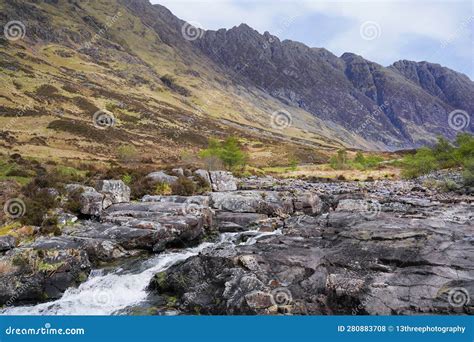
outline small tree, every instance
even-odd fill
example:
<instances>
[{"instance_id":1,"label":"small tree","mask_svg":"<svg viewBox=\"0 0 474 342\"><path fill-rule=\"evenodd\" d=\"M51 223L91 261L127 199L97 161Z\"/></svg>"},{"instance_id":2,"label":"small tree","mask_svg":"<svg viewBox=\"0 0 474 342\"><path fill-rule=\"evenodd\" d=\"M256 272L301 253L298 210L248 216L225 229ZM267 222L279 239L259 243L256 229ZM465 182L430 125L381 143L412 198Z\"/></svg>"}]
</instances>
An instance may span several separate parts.
<instances>
[{"instance_id":1,"label":"small tree","mask_svg":"<svg viewBox=\"0 0 474 342\"><path fill-rule=\"evenodd\" d=\"M228 137L224 142L222 148L221 155L220 157L226 167L232 168L245 165L246 159L246 155L244 151L243 151L239 142L235 137Z\"/></svg>"},{"instance_id":2,"label":"small tree","mask_svg":"<svg viewBox=\"0 0 474 342\"><path fill-rule=\"evenodd\" d=\"M358 151L360 152L357 152L355 158L354 157L354 162L359 163L362 165L366 164L365 163L365 157L362 152Z\"/></svg>"},{"instance_id":3,"label":"small tree","mask_svg":"<svg viewBox=\"0 0 474 342\"><path fill-rule=\"evenodd\" d=\"M223 143L215 139L210 139L208 148L203 150L198 155L207 162L212 162L213 166L217 164L216 159L222 162L226 168L231 169L241 166L245 165L247 159L247 155L242 149L240 144L237 138L233 137L229 137Z\"/></svg>"},{"instance_id":4,"label":"small tree","mask_svg":"<svg viewBox=\"0 0 474 342\"><path fill-rule=\"evenodd\" d=\"M344 149L339 149L337 152L337 154L330 158L330 164L333 169L342 169L346 167L347 163L347 151Z\"/></svg>"}]
</instances>

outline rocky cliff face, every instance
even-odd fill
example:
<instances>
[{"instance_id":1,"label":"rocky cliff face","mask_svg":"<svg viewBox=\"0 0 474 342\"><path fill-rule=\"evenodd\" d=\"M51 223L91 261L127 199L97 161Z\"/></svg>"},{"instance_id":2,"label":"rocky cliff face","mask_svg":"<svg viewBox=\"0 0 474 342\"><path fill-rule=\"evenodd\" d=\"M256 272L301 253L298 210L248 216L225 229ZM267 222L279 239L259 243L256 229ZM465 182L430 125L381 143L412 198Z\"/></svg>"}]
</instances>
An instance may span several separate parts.
<instances>
[{"instance_id":1,"label":"rocky cliff face","mask_svg":"<svg viewBox=\"0 0 474 342\"><path fill-rule=\"evenodd\" d=\"M281 101L292 106L302 108L316 116L339 124L351 131L361 135L370 140L382 142L389 148L411 147L426 143L436 134L452 137L456 132L448 126L448 117L450 112L456 109L472 112L472 105L474 90L474 83L466 76L435 64L401 61L387 68L350 53L345 53L339 58L324 49L310 48L300 43L286 40L282 42L267 32L262 35L246 25L242 24L229 30L207 31L203 38L196 43L207 55L217 63L227 67L234 74L245 82L256 85ZM466 126L467 130L472 132L472 126Z\"/></svg>"}]
</instances>

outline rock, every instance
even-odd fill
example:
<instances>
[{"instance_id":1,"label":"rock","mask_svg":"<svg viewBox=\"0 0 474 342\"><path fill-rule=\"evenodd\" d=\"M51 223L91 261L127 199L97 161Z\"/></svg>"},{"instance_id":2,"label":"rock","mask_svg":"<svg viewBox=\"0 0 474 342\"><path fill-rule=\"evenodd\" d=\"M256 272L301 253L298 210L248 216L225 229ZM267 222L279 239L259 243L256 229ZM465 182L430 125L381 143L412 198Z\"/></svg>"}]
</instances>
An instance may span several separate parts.
<instances>
[{"instance_id":1,"label":"rock","mask_svg":"<svg viewBox=\"0 0 474 342\"><path fill-rule=\"evenodd\" d=\"M170 245L181 246L193 245L206 234L212 233L214 229L213 214L209 207L191 203L157 202L140 202L138 203L126 203L114 204L102 212L101 219L102 223L92 222L84 222L80 225L76 225L63 230L65 234L80 242L96 260L104 261L134 254L133 250L142 250L160 252ZM100 241L100 245L90 242L84 244L83 240Z\"/></svg>"},{"instance_id":2,"label":"rock","mask_svg":"<svg viewBox=\"0 0 474 342\"><path fill-rule=\"evenodd\" d=\"M339 211L360 212L367 210L370 201L358 199L344 199L339 201L336 210Z\"/></svg>"},{"instance_id":3,"label":"rock","mask_svg":"<svg viewBox=\"0 0 474 342\"><path fill-rule=\"evenodd\" d=\"M170 185L174 183L178 180L178 177L166 174L165 172L161 171L156 171L158 172L153 172L147 175L146 177L150 179L154 182L159 183L169 184Z\"/></svg>"},{"instance_id":4,"label":"rock","mask_svg":"<svg viewBox=\"0 0 474 342\"><path fill-rule=\"evenodd\" d=\"M261 232L272 232L278 229L280 229L284 227L284 221L278 217L272 217L261 221L259 225L258 226L258 230Z\"/></svg>"},{"instance_id":5,"label":"rock","mask_svg":"<svg viewBox=\"0 0 474 342\"><path fill-rule=\"evenodd\" d=\"M294 205L295 211L301 211L306 214L311 215L318 215L323 212L324 206L323 202L320 197L316 194L311 192L298 192L294 201Z\"/></svg>"},{"instance_id":6,"label":"rock","mask_svg":"<svg viewBox=\"0 0 474 342\"><path fill-rule=\"evenodd\" d=\"M82 214L94 216L99 216L103 209L103 205L104 195L99 193L93 189L89 191L85 191L80 195L81 211Z\"/></svg>"},{"instance_id":7,"label":"rock","mask_svg":"<svg viewBox=\"0 0 474 342\"><path fill-rule=\"evenodd\" d=\"M216 213L216 222L221 232L236 232L243 231L247 230L251 228L256 228L257 223L268 218L268 216L264 214L252 213L239 213L225 212L221 211Z\"/></svg>"},{"instance_id":8,"label":"rock","mask_svg":"<svg viewBox=\"0 0 474 342\"><path fill-rule=\"evenodd\" d=\"M3 235L5 236L0 236L0 252L4 252L12 249L15 248L17 242L16 238L10 235Z\"/></svg>"},{"instance_id":9,"label":"rock","mask_svg":"<svg viewBox=\"0 0 474 342\"><path fill-rule=\"evenodd\" d=\"M146 195L140 200L143 202L159 202L166 203L164 202L175 203L180 203L195 204L205 206L209 206L210 200L209 196L176 196L178 195L170 196L156 196Z\"/></svg>"},{"instance_id":10,"label":"rock","mask_svg":"<svg viewBox=\"0 0 474 342\"><path fill-rule=\"evenodd\" d=\"M212 188L212 190L215 191L219 192L224 191L233 191L237 190L237 185L236 181L231 172L221 171L209 171Z\"/></svg>"},{"instance_id":11,"label":"rock","mask_svg":"<svg viewBox=\"0 0 474 342\"><path fill-rule=\"evenodd\" d=\"M96 216L100 216L103 209L103 201L105 196L94 189L95 188L80 185L78 184L69 184L65 187L69 196L71 200L77 200L77 198L71 198L72 197L78 196L81 208L80 209L81 213L85 215Z\"/></svg>"},{"instance_id":12,"label":"rock","mask_svg":"<svg viewBox=\"0 0 474 342\"><path fill-rule=\"evenodd\" d=\"M90 264L85 252L77 248L57 249L53 248L49 245L45 245L43 249L39 243L35 248L17 248L11 253L0 258L0 262L2 266L2 272L0 275L0 305L4 305L8 306L22 304L32 304L49 300L60 298L67 289L78 285L87 279L90 271Z\"/></svg>"},{"instance_id":13,"label":"rock","mask_svg":"<svg viewBox=\"0 0 474 342\"><path fill-rule=\"evenodd\" d=\"M130 202L130 196L131 190L123 181L119 180L99 180L96 186L96 190L104 195L103 206L104 209L109 207L110 205L120 203L125 203Z\"/></svg>"},{"instance_id":14,"label":"rock","mask_svg":"<svg viewBox=\"0 0 474 342\"><path fill-rule=\"evenodd\" d=\"M211 179L208 171L203 169L199 169L195 171L194 170L194 174L201 177L202 178L209 184L210 187L211 183Z\"/></svg>"},{"instance_id":15,"label":"rock","mask_svg":"<svg viewBox=\"0 0 474 342\"><path fill-rule=\"evenodd\" d=\"M303 215L286 218L282 235L263 235L255 242L250 239L236 238L237 245L226 243L205 249L200 255L173 266L161 273L160 278L168 281L166 288L150 286L152 293L164 292L177 297L178 309L191 313L197 308L204 314L273 314L280 313L303 314L370 314L374 315L413 314L474 314L474 303L467 299L474 290L474 272L472 268L474 228L469 221L453 223L439 219L433 211L433 205L416 207L424 213L430 212L431 216L421 219L414 219L390 212L380 212L375 220L359 214L361 200L343 201L340 210L316 217ZM464 212L468 206L459 203L459 212ZM182 283L178 279L188 279Z\"/></svg>"},{"instance_id":16,"label":"rock","mask_svg":"<svg viewBox=\"0 0 474 342\"><path fill-rule=\"evenodd\" d=\"M57 216L58 224L60 225L64 225L73 223L77 222L78 218L77 216L71 214L65 213L59 213Z\"/></svg>"},{"instance_id":17,"label":"rock","mask_svg":"<svg viewBox=\"0 0 474 342\"><path fill-rule=\"evenodd\" d=\"M232 192L216 192L210 194L211 200L211 206L216 209L238 213L257 213L270 215L274 216L285 215L289 214L293 212L293 202L290 194L282 192L266 191L234 191Z\"/></svg>"},{"instance_id":18,"label":"rock","mask_svg":"<svg viewBox=\"0 0 474 342\"><path fill-rule=\"evenodd\" d=\"M185 176L183 168L176 168L172 169L173 174L174 174L179 177L180 176Z\"/></svg>"}]
</instances>

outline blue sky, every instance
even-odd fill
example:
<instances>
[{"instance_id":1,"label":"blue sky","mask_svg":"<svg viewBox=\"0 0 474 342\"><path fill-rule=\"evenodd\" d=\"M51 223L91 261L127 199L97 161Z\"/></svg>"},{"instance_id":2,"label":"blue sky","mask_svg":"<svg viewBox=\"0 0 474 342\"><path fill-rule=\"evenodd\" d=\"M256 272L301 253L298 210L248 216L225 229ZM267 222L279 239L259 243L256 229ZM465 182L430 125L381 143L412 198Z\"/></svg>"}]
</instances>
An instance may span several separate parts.
<instances>
[{"instance_id":1,"label":"blue sky","mask_svg":"<svg viewBox=\"0 0 474 342\"><path fill-rule=\"evenodd\" d=\"M182 19L199 24L206 29L230 28L244 22L261 33L268 31L282 39L290 39L302 42L312 47L324 47L339 56L345 52L352 52L386 66L400 59L420 61L424 60L444 65L467 75L474 81L474 1L470 0L410 0L392 1L388 0L352 1L303 0L151 0L152 3L158 3L165 6Z\"/></svg>"}]
</instances>

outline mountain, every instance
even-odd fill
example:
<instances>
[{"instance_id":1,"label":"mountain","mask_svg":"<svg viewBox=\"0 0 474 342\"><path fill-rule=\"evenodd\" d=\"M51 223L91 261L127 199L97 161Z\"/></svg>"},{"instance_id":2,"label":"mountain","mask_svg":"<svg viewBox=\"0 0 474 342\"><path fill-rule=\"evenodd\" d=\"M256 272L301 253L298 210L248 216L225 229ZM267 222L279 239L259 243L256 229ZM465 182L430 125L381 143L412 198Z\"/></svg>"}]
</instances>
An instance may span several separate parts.
<instances>
[{"instance_id":1,"label":"mountain","mask_svg":"<svg viewBox=\"0 0 474 342\"><path fill-rule=\"evenodd\" d=\"M297 42L281 40L267 32L261 34L244 24L228 30L208 31L198 30L178 18L163 6L150 4L147 0L92 1L70 0L40 0L30 1L8 0L0 2L0 23L4 26L19 20L20 40L2 36L0 43L2 88L0 94L1 152L15 152L40 158L60 158L107 161L120 155L120 146L132 145L140 159L166 163L193 157L195 151L205 145L209 137L241 136L255 163L277 164L295 157L302 161L313 162L326 158L332 150L342 147L381 150L409 148L432 142L438 133L452 139L457 131L448 126L448 114L456 109L473 112L474 83L465 76L435 64L400 61L387 68L350 53L338 57L324 49L311 48ZM472 124L464 129L473 132Z\"/></svg>"},{"instance_id":2,"label":"mountain","mask_svg":"<svg viewBox=\"0 0 474 342\"><path fill-rule=\"evenodd\" d=\"M230 30L208 31L197 43L201 50L217 63L231 69L240 64L247 63L238 72L249 84L256 85L284 103L301 108L326 121L331 121L341 125L350 131L358 133L370 141L383 143L386 148L414 147L428 142L437 134L452 137L455 132L448 125L448 114L457 108L472 113L474 109L474 83L466 76L436 64L401 61L387 68L351 53L345 53L339 58L325 49L310 48L300 43L287 40L282 41L266 32L262 35L244 24Z\"/></svg>"}]
</instances>

